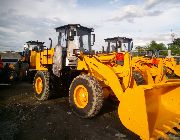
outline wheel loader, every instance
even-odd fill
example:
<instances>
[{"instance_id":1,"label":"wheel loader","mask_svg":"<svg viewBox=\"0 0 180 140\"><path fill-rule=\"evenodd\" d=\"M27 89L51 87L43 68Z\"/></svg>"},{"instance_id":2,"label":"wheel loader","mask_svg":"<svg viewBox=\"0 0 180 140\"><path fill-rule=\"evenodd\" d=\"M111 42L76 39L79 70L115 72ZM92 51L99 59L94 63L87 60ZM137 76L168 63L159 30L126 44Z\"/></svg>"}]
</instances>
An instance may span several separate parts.
<instances>
[{"instance_id":1,"label":"wheel loader","mask_svg":"<svg viewBox=\"0 0 180 140\"><path fill-rule=\"evenodd\" d=\"M20 57L20 55L16 52L12 52L6 51L8 52L2 52L0 55L0 85L10 85L14 83L14 82L18 80L19 69L18 68L18 60Z\"/></svg>"},{"instance_id":2,"label":"wheel loader","mask_svg":"<svg viewBox=\"0 0 180 140\"><path fill-rule=\"evenodd\" d=\"M119 37L119 36L117 37L104 39L107 43L107 47L102 47L103 51L101 52L106 53L116 53L117 60L117 64L122 65L123 65L124 61L123 55L121 55L126 53L124 52L128 52L130 53L132 57L132 62L131 60L132 66L132 73L133 77L135 80L137 85L150 84L157 83L161 82L166 81L167 77L166 77L162 61L161 60L157 60L154 58L152 59L148 57L139 57L141 56L134 57L132 51L131 53L133 46L133 42L132 38L123 37Z\"/></svg>"},{"instance_id":3,"label":"wheel loader","mask_svg":"<svg viewBox=\"0 0 180 140\"><path fill-rule=\"evenodd\" d=\"M180 77L180 68L179 59L180 57L174 56L172 56L171 51L172 50L158 50L160 51L156 51L156 53L157 59L161 57L160 53L162 52L166 52L168 55L166 57L162 58L163 62L163 64L164 64L167 71L167 75L169 78L176 77Z\"/></svg>"},{"instance_id":4,"label":"wheel loader","mask_svg":"<svg viewBox=\"0 0 180 140\"><path fill-rule=\"evenodd\" d=\"M164 68L166 72L166 76L169 78L178 77L180 77L180 67L178 58L176 61L176 57L172 56L171 54L171 50L159 50L155 51L149 50L145 52L146 56L147 57L140 57L143 58L140 60L144 60L143 59L146 60L149 58L149 61L152 61L154 64L154 61L157 65L159 62L160 61L162 61ZM165 53L163 54L167 53L168 55L169 56L160 55L160 51L161 52Z\"/></svg>"},{"instance_id":5,"label":"wheel loader","mask_svg":"<svg viewBox=\"0 0 180 140\"><path fill-rule=\"evenodd\" d=\"M54 47L37 52L36 57L31 63L36 63L35 68L36 72L33 85L35 93L35 97L39 100L46 100L50 98L54 87L52 77L55 76L61 79L62 84L70 84L69 89L69 102L72 109L77 115L83 118L88 118L96 116L103 106L104 99L107 94L113 93L119 101L118 112L119 117L123 125L128 129L140 136L140 138L145 140L163 138L168 138L167 132L178 134L173 128L180 129L179 121L180 123L180 80L176 80L166 81L162 83L158 83L139 85L138 86L132 75L132 62L130 54L128 52L120 53L123 57L117 57L117 53L94 54L92 50L95 40L95 34L93 34L93 28L89 28L82 26L79 24L70 24L59 27L55 28L58 33L58 44ZM118 65L119 58L124 61L122 65Z\"/></svg>"},{"instance_id":6,"label":"wheel loader","mask_svg":"<svg viewBox=\"0 0 180 140\"><path fill-rule=\"evenodd\" d=\"M42 53L46 47L45 45L44 47L44 43L46 42L41 42L37 40L38 41L34 41L30 40L32 41L27 41L25 45L24 43L24 49L20 63L20 65L22 68L21 75L26 75L26 79L30 81L31 83L33 82L36 71L36 68L39 63L38 62L36 66L36 58L38 55L40 51L41 53L42 55Z\"/></svg>"}]
</instances>

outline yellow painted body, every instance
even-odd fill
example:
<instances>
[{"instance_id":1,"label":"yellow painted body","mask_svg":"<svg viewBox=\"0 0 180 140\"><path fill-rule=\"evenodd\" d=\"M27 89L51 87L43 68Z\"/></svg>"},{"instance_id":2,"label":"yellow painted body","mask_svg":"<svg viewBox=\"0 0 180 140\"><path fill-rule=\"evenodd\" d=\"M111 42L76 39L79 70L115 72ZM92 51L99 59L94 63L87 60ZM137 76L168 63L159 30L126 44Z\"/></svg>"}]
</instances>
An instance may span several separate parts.
<instances>
[{"instance_id":1,"label":"yellow painted body","mask_svg":"<svg viewBox=\"0 0 180 140\"><path fill-rule=\"evenodd\" d=\"M161 82L165 82L167 80L166 76L164 72L164 67L163 60L161 59L154 59L154 60L149 58L139 57L133 57L132 60L132 65L133 69L134 69L142 73L143 76L146 83L147 84L156 84ZM153 60L154 61L158 61L157 63L159 64L154 64Z\"/></svg>"},{"instance_id":2,"label":"yellow painted body","mask_svg":"<svg viewBox=\"0 0 180 140\"><path fill-rule=\"evenodd\" d=\"M120 102L119 104L118 111L119 117L123 125L128 129L140 136L141 139L149 140L150 139L157 139L161 137L167 138L166 132L174 132L172 128L175 127L179 128L180 116L180 80L169 81L164 77L163 72L163 64L161 60L158 66L147 67L148 65L141 61L138 65L134 65L135 60L132 60L129 53L124 53L124 65L120 65L116 64L116 53L107 54L91 55L84 55L82 52L78 58L77 71L82 71L96 78L102 86L106 91L106 93L109 88L109 93L112 92L117 98ZM84 88L80 85L74 92L76 104L81 108L87 105L88 99L84 97L88 94ZM143 72L147 82L145 85L139 85L138 87L132 76L132 69L137 69ZM45 66L47 63L46 57L41 58L39 53L36 53L36 63L33 58L31 58L34 63L33 66L38 70L46 70ZM47 54L51 54L51 58L48 62L48 64L52 64L54 50L53 49ZM139 60L135 61L139 63ZM153 78L155 75L155 81ZM147 62L150 60L146 60Z\"/></svg>"},{"instance_id":3,"label":"yellow painted body","mask_svg":"<svg viewBox=\"0 0 180 140\"><path fill-rule=\"evenodd\" d=\"M41 94L41 93L43 89L43 80L39 77L38 77L35 82L35 88L37 93L40 94Z\"/></svg>"},{"instance_id":4,"label":"yellow painted body","mask_svg":"<svg viewBox=\"0 0 180 140\"><path fill-rule=\"evenodd\" d=\"M155 79L155 83L158 83L166 79L165 76L165 75L167 72L169 74L173 74L173 73L178 76L180 77L180 65L177 65L175 59L173 57L169 58L155 58L156 61L159 61L157 66L153 65L152 64L153 59L149 58L139 57L133 57L132 60L132 65L136 70L140 71L145 75L149 75L150 73L150 78L151 76L156 77ZM145 78L149 76L144 76L147 83L148 82L153 83L153 81L148 78L148 79ZM151 64L151 67L147 67L147 64ZM164 70L166 70L166 72L165 74L164 71L165 72ZM148 72L149 74L147 74ZM167 69L164 69L165 68Z\"/></svg>"},{"instance_id":5,"label":"yellow painted body","mask_svg":"<svg viewBox=\"0 0 180 140\"><path fill-rule=\"evenodd\" d=\"M35 51L31 51L30 60L30 67L31 69L40 70L46 70L48 69L44 66L47 65L52 65L53 61L54 52L54 48L52 48L48 50L46 49L44 50L39 52Z\"/></svg>"},{"instance_id":6,"label":"yellow painted body","mask_svg":"<svg viewBox=\"0 0 180 140\"><path fill-rule=\"evenodd\" d=\"M174 127L179 126L180 118L180 109L179 111L180 103L180 93L179 95L180 87L180 81L176 81L178 82L169 82L161 84L150 85L146 85L135 87L131 89L129 89L122 95L118 110L119 116L123 124L129 129L140 136L141 138L142 139L149 140L150 138L155 139L157 139L161 137L165 138L169 137L165 134L168 132L172 132Z\"/></svg>"},{"instance_id":7,"label":"yellow painted body","mask_svg":"<svg viewBox=\"0 0 180 140\"><path fill-rule=\"evenodd\" d=\"M180 77L180 65L177 65L175 60L172 56L171 58L164 58L163 60L163 64L170 70L169 73L175 72L174 73L174 74Z\"/></svg>"},{"instance_id":8,"label":"yellow painted body","mask_svg":"<svg viewBox=\"0 0 180 140\"><path fill-rule=\"evenodd\" d=\"M88 74L92 75L102 83L111 89L120 102L118 109L118 112L120 119L124 126L136 134L140 136L141 139L149 140L150 139L157 139L161 137L168 138L166 134L167 132L176 133L173 131L173 127L178 127L179 129L180 115L180 80L168 81L167 79L163 80L163 63L159 61L159 65L156 67L148 68L145 64L143 67L139 67L141 71L143 69L148 71L149 75L146 80L152 80L145 85L137 86L135 81L132 77L132 60L127 52L124 57L124 65L122 66L113 63L113 55L115 61L115 54L105 55L97 55L93 57L83 56L79 60L77 70L83 70L80 68L88 69ZM157 75L157 80L152 79L152 75ZM79 61L85 61L83 63ZM160 76L157 74L161 74Z\"/></svg>"},{"instance_id":9,"label":"yellow painted body","mask_svg":"<svg viewBox=\"0 0 180 140\"><path fill-rule=\"evenodd\" d=\"M74 97L74 101L77 106L77 107L81 108L85 108L88 103L88 92L86 88L82 85L80 85L76 87L74 91L74 95L73 93Z\"/></svg>"}]
</instances>

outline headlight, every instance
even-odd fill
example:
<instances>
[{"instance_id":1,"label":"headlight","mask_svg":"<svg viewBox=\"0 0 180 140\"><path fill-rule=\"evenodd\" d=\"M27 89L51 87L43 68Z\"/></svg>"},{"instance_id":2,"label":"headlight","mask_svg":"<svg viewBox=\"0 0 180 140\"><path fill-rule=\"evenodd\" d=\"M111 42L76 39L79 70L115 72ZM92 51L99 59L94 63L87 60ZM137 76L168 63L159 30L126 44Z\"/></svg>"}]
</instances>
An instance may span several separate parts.
<instances>
[{"instance_id":1,"label":"headlight","mask_svg":"<svg viewBox=\"0 0 180 140\"><path fill-rule=\"evenodd\" d=\"M80 50L78 49L73 49L73 54L78 55L80 54Z\"/></svg>"}]
</instances>

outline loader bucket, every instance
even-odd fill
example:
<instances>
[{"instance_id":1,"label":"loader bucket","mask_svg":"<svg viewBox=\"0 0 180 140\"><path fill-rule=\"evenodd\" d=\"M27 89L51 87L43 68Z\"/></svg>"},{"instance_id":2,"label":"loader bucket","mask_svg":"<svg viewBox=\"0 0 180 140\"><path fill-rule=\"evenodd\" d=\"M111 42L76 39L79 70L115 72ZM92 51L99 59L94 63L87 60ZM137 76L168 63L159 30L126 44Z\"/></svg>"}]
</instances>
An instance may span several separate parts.
<instances>
[{"instance_id":1,"label":"loader bucket","mask_svg":"<svg viewBox=\"0 0 180 140\"><path fill-rule=\"evenodd\" d=\"M180 124L179 126L180 120L180 82L175 82L167 82L167 83L152 85L153 86L145 85L138 86L132 89L127 89L127 91L122 95L120 103L118 109L118 113L121 121L124 126L136 134L140 136L140 138L145 140L162 138L169 139L168 135L166 134L169 132L175 134L179 134L172 128L177 127L175 128L180 129Z\"/></svg>"}]
</instances>

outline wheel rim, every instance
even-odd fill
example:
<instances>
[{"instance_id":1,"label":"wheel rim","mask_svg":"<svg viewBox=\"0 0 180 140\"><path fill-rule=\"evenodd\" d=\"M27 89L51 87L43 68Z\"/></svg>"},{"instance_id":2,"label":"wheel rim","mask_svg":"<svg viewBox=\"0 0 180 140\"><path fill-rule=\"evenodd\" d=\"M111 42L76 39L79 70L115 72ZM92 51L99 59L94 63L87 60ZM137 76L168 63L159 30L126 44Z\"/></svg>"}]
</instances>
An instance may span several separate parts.
<instances>
[{"instance_id":1,"label":"wheel rim","mask_svg":"<svg viewBox=\"0 0 180 140\"><path fill-rule=\"evenodd\" d=\"M74 92L74 101L77 107L82 108L86 107L86 106L88 103L88 92L86 88L82 85L78 85L75 89Z\"/></svg>"},{"instance_id":2,"label":"wheel rim","mask_svg":"<svg viewBox=\"0 0 180 140\"><path fill-rule=\"evenodd\" d=\"M41 93L43 89L43 83L41 78L39 77L36 79L35 86L37 94L41 94Z\"/></svg>"}]
</instances>

